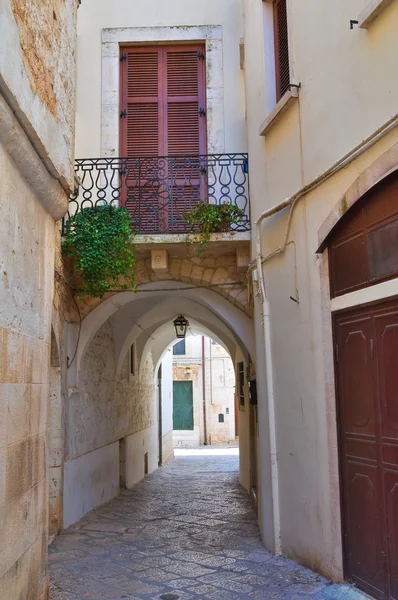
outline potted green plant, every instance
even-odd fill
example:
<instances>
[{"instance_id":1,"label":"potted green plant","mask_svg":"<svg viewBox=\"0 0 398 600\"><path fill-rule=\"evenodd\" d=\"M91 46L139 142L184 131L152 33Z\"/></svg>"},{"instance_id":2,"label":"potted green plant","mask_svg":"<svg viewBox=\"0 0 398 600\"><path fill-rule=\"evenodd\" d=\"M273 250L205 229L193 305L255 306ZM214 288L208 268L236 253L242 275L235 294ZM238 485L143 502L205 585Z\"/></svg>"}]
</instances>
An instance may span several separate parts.
<instances>
[{"instance_id":1,"label":"potted green plant","mask_svg":"<svg viewBox=\"0 0 398 600\"><path fill-rule=\"evenodd\" d=\"M238 207L229 203L216 204L199 202L189 211L182 214L181 217L183 220L187 221L190 227L190 234L200 234L201 238L198 247L198 254L202 253L210 239L211 233L224 232L229 232L232 224L239 224L245 216L244 211ZM189 240L194 244L197 240L196 236Z\"/></svg>"},{"instance_id":2,"label":"potted green plant","mask_svg":"<svg viewBox=\"0 0 398 600\"><path fill-rule=\"evenodd\" d=\"M133 224L131 216L126 209L111 205L104 205L82 209L70 218L66 223L63 245L63 253L73 261L73 269L76 275L82 279L81 293L89 296L102 298L109 291L130 289L135 291L135 275L136 249L132 230Z\"/></svg>"}]
</instances>

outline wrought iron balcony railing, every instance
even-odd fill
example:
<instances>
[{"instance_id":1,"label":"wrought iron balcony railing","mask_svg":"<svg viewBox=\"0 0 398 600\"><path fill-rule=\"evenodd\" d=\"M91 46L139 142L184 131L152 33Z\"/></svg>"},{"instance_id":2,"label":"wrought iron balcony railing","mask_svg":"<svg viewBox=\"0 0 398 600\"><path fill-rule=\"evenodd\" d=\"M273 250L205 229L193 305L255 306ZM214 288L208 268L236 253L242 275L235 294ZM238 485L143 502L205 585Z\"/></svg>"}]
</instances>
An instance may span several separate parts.
<instances>
[{"instance_id":1,"label":"wrought iron balcony railing","mask_svg":"<svg viewBox=\"0 0 398 600\"><path fill-rule=\"evenodd\" d=\"M248 167L248 155L243 153L194 156L175 156L165 157L78 159L75 163L75 172L78 185L69 202L69 209L66 219L84 208L110 204L125 206L132 216L136 233L144 234L182 233L190 231L189 223L181 216L201 201L216 204L229 203L243 210L245 216L240 219L239 223L230 225L232 231L248 231L250 227Z\"/></svg>"}]
</instances>

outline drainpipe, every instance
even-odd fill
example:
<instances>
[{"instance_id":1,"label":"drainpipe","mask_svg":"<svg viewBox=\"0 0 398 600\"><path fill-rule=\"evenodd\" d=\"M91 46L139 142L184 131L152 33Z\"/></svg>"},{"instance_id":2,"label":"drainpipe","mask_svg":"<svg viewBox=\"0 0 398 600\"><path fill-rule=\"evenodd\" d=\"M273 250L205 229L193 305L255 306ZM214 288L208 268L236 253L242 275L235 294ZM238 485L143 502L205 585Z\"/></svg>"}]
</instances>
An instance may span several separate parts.
<instances>
[{"instance_id":1,"label":"drainpipe","mask_svg":"<svg viewBox=\"0 0 398 600\"><path fill-rule=\"evenodd\" d=\"M207 445L207 422L206 399L206 384L205 361L205 339L202 335L202 378L203 384L202 382L203 388L203 408L204 430L204 445Z\"/></svg>"},{"instance_id":2,"label":"drainpipe","mask_svg":"<svg viewBox=\"0 0 398 600\"><path fill-rule=\"evenodd\" d=\"M299 200L342 169L347 167L351 163L398 126L398 113L382 126L352 149L345 155L336 162L328 169L310 183L306 185L292 196L284 200L280 203L262 213L256 222L256 251L261 254L261 225L262 221L276 214L289 206L290 210L283 241L281 246L266 256L261 258L262 263L279 254L283 254L286 248L294 209ZM258 273L259 278L262 278L261 269Z\"/></svg>"},{"instance_id":3,"label":"drainpipe","mask_svg":"<svg viewBox=\"0 0 398 600\"><path fill-rule=\"evenodd\" d=\"M287 246L294 208L300 199L352 162L398 126L398 115L396 115L335 163L327 170L310 183L305 186L294 195L262 213L256 222L256 258L250 269L256 268L257 272L260 299L262 306L262 314L264 338L268 405L271 470L272 485L273 519L275 542L275 554L281 553L279 490L279 479L276 434L275 404L273 376L269 303L266 295L263 272L263 263L275 256L283 254ZM262 257L262 246L261 225L264 220L278 213L289 206L290 210L282 245L266 256Z\"/></svg>"}]
</instances>

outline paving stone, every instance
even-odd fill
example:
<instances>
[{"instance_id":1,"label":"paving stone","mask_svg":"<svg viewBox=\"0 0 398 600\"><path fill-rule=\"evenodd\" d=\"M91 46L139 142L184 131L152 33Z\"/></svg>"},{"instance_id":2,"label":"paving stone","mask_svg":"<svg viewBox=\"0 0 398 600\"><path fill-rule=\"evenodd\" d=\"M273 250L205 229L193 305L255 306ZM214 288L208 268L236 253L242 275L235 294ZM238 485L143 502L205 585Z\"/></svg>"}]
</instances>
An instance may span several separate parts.
<instances>
[{"instance_id":1,"label":"paving stone","mask_svg":"<svg viewBox=\"0 0 398 600\"><path fill-rule=\"evenodd\" d=\"M53 540L50 549L50 600L159 600L163 596L186 600L365 600L364 596L349 586L331 586L327 580L285 558L273 556L263 548L250 499L241 488L238 481L238 456L200 456L178 457L117 498L86 515L82 520Z\"/></svg>"}]
</instances>

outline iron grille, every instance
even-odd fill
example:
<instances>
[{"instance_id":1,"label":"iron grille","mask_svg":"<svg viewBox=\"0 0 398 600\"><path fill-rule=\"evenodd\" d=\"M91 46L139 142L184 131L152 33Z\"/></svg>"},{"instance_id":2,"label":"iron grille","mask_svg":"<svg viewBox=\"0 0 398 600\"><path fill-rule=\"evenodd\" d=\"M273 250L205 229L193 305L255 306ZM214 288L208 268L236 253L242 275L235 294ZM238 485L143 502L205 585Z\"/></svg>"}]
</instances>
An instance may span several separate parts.
<instances>
[{"instance_id":1,"label":"iron grille","mask_svg":"<svg viewBox=\"0 0 398 600\"><path fill-rule=\"evenodd\" d=\"M64 221L77 212L85 208L111 204L125 207L132 215L135 232L141 234L181 233L189 232L191 226L181 217L200 201L216 204L228 203L238 207L244 211L245 216L236 224L231 224L231 230L243 232L250 230L248 163L248 154L220 154L193 156L187 156L79 159L75 161L76 188L69 201L69 209Z\"/></svg>"}]
</instances>

